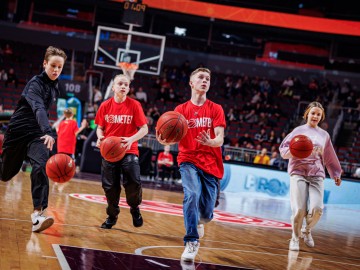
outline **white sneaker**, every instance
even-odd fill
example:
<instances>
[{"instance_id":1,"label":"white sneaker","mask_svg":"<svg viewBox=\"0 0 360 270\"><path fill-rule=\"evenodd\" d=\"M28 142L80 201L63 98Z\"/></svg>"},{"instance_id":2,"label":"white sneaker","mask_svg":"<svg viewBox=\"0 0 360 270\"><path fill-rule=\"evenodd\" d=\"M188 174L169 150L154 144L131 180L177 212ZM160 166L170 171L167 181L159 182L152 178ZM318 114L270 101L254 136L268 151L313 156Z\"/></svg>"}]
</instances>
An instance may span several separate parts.
<instances>
[{"instance_id":1,"label":"white sneaker","mask_svg":"<svg viewBox=\"0 0 360 270\"><path fill-rule=\"evenodd\" d=\"M304 240L304 243L309 247L314 247L314 241L312 237L310 229L308 232L306 229L302 229L301 231L302 235L301 233L301 238L305 239Z\"/></svg>"},{"instance_id":2,"label":"white sneaker","mask_svg":"<svg viewBox=\"0 0 360 270\"><path fill-rule=\"evenodd\" d=\"M52 217L47 217L43 215L43 211L41 212L35 212L31 214L32 224L33 222L32 231L35 232L40 232L48 228L53 225L54 221L54 218Z\"/></svg>"},{"instance_id":3,"label":"white sneaker","mask_svg":"<svg viewBox=\"0 0 360 270\"><path fill-rule=\"evenodd\" d=\"M180 261L181 269L184 270L195 270L196 268L195 269L195 264L192 262Z\"/></svg>"},{"instance_id":4,"label":"white sneaker","mask_svg":"<svg viewBox=\"0 0 360 270\"><path fill-rule=\"evenodd\" d=\"M299 251L300 247L299 249L299 242L298 238L297 240L293 238L290 240L289 246L289 250L294 251Z\"/></svg>"},{"instance_id":5,"label":"white sneaker","mask_svg":"<svg viewBox=\"0 0 360 270\"><path fill-rule=\"evenodd\" d=\"M204 224L198 224L197 229L199 237L199 238L203 238L204 236Z\"/></svg>"},{"instance_id":6,"label":"white sneaker","mask_svg":"<svg viewBox=\"0 0 360 270\"><path fill-rule=\"evenodd\" d=\"M186 244L184 252L182 253L181 260L186 261L194 262L196 256L198 252L199 246L200 248L200 243L197 241L193 241L195 242L188 241L190 242L186 242Z\"/></svg>"}]
</instances>

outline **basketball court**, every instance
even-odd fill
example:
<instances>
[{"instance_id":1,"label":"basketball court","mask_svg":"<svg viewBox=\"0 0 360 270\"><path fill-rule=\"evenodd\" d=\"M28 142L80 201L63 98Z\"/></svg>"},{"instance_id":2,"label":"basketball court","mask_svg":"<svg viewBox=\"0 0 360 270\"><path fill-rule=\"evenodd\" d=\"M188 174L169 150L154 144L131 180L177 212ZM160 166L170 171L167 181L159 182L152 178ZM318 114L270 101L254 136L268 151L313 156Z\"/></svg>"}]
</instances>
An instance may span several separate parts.
<instances>
[{"instance_id":1,"label":"basketball court","mask_svg":"<svg viewBox=\"0 0 360 270\"><path fill-rule=\"evenodd\" d=\"M120 204L121 210L118 222L111 230L99 229L106 216L106 202L98 175L78 174L70 182L63 184L55 184L51 181L48 214L55 218L55 225L40 233L32 233L30 216L32 209L30 186L30 176L28 172L20 172L15 178L8 182L0 182L0 218L1 234L0 269L193 269L355 269L360 269L360 225L360 205L326 205L323 217L313 232L315 247L311 249L300 243L300 252L288 252L288 246L291 233L289 221L290 213L289 201L285 200L268 199L252 197L231 193L221 193L220 207L216 208L214 220L205 226L205 233L195 264L184 264L180 260L183 249L184 228L182 214L182 194L180 186L156 185L151 182L143 181L143 201L141 209L145 224L139 228L133 227L129 208L122 196Z\"/></svg>"}]
</instances>

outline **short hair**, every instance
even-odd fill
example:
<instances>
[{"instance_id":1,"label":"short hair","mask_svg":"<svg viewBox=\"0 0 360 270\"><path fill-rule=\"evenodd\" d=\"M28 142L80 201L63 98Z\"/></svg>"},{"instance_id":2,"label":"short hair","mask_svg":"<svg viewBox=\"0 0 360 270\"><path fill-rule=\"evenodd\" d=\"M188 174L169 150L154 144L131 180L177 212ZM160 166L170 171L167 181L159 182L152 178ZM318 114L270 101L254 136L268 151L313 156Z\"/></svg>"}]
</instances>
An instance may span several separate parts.
<instances>
[{"instance_id":1,"label":"short hair","mask_svg":"<svg viewBox=\"0 0 360 270\"><path fill-rule=\"evenodd\" d=\"M119 74L114 77L114 81L117 80L115 79L119 77L120 78L121 77L126 78L129 82L130 85L131 81L131 80L127 75L123 74Z\"/></svg>"},{"instance_id":2,"label":"short hair","mask_svg":"<svg viewBox=\"0 0 360 270\"><path fill-rule=\"evenodd\" d=\"M51 56L59 56L63 58L65 63L67 57L66 53L61 49L51 46L49 46L46 50L44 60L48 61Z\"/></svg>"},{"instance_id":3,"label":"short hair","mask_svg":"<svg viewBox=\"0 0 360 270\"><path fill-rule=\"evenodd\" d=\"M322 105L321 104L321 103L314 101L315 102L311 102L307 107L304 113L303 118L305 120L307 120L308 115L311 109L315 107L316 107L322 110L322 115L320 121L320 122L324 120L325 118L325 111Z\"/></svg>"},{"instance_id":4,"label":"short hair","mask_svg":"<svg viewBox=\"0 0 360 270\"><path fill-rule=\"evenodd\" d=\"M202 68L198 68L193 71L190 76L190 78L200 72L205 72L209 74L211 77L211 71L207 68L206 68L200 67Z\"/></svg>"},{"instance_id":5,"label":"short hair","mask_svg":"<svg viewBox=\"0 0 360 270\"><path fill-rule=\"evenodd\" d=\"M66 108L64 111L64 115L67 117L69 117L73 116L73 112L71 108Z\"/></svg>"}]
</instances>

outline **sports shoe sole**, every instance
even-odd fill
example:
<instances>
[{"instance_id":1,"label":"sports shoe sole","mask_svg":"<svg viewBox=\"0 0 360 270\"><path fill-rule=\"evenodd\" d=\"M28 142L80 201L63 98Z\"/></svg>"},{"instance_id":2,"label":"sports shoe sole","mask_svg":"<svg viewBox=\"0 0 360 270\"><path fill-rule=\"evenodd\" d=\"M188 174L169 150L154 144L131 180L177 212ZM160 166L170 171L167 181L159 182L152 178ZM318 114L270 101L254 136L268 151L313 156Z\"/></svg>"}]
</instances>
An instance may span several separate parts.
<instances>
[{"instance_id":1,"label":"sports shoe sole","mask_svg":"<svg viewBox=\"0 0 360 270\"><path fill-rule=\"evenodd\" d=\"M183 257L181 257L181 261L186 262L194 262L194 259L187 258Z\"/></svg>"},{"instance_id":2,"label":"sports shoe sole","mask_svg":"<svg viewBox=\"0 0 360 270\"><path fill-rule=\"evenodd\" d=\"M54 219L50 217L49 217L45 220L44 220L40 227L36 230L33 230L33 232L40 232L48 228L53 225L54 221Z\"/></svg>"}]
</instances>

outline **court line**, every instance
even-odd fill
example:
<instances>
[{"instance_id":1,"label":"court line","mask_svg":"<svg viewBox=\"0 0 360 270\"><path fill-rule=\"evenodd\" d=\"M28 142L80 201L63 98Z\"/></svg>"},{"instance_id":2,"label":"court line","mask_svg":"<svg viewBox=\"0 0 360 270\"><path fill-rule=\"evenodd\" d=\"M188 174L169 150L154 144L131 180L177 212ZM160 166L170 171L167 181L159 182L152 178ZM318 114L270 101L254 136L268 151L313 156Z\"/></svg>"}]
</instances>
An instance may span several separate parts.
<instances>
[{"instance_id":1,"label":"court line","mask_svg":"<svg viewBox=\"0 0 360 270\"><path fill-rule=\"evenodd\" d=\"M64 254L61 249L59 244L52 244L52 246L57 257L62 270L71 270L71 269L66 259Z\"/></svg>"},{"instance_id":2,"label":"court line","mask_svg":"<svg viewBox=\"0 0 360 270\"><path fill-rule=\"evenodd\" d=\"M234 246L235 245L245 247L260 248L264 248L273 250L286 251L287 249L273 247L244 244L233 242L227 242L212 240L208 240L204 239L200 242L205 242L226 244ZM183 236L177 236L161 234L155 234L140 232L131 231L123 229L113 228L112 231L118 231L124 233L132 233L150 236L157 237L179 238L182 242ZM267 252L248 251L244 250L230 249L217 248L201 247L203 249L216 249L228 251L238 251L250 253L267 254L272 256L276 256L278 255L283 256L287 256L289 255L278 254ZM319 255L327 257L351 260L360 261L360 258L348 257L335 256L330 254L317 253L313 252L301 251L301 252L309 254ZM58 223L53 223L57 225L66 226L84 228L91 228L100 229L100 226L91 226L70 224ZM4 218L0 218L0 220L18 221L30 223L32 222L28 220ZM164 247L169 248L167 247L179 248L179 247L183 248L183 246L149 246L154 248L159 247ZM323 259L316 259L312 259L322 261L331 262L331 261ZM355 266L360 266L360 264L348 264ZM332 262L337 263L342 263L333 261ZM99 248L94 250L100 250ZM301 256L297 258L302 258ZM348 263L343 263L346 264Z\"/></svg>"},{"instance_id":3,"label":"court line","mask_svg":"<svg viewBox=\"0 0 360 270\"><path fill-rule=\"evenodd\" d=\"M288 257L288 253L287 255L279 254L275 254L267 252L250 251L244 250L232 249L220 248L202 247L198 248L200 249L215 250L228 251L232 251L246 253L262 254L264 255L277 256ZM162 248L178 248L180 247L178 246L144 246L146 247L139 248L135 250L135 254L139 255L143 255L142 251L149 249ZM360 264L345 263L343 262L334 261L319 259L311 257L313 261L315 260L317 261L331 263L344 265L351 266L360 266ZM300 259L305 259L309 257L297 257L297 259L302 258ZM240 267L245 267L243 266L237 266ZM179 246L182 248L183 248L183 246Z\"/></svg>"}]
</instances>

